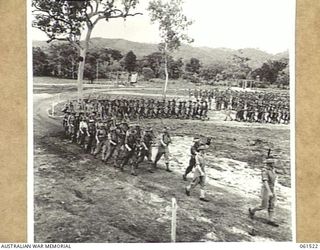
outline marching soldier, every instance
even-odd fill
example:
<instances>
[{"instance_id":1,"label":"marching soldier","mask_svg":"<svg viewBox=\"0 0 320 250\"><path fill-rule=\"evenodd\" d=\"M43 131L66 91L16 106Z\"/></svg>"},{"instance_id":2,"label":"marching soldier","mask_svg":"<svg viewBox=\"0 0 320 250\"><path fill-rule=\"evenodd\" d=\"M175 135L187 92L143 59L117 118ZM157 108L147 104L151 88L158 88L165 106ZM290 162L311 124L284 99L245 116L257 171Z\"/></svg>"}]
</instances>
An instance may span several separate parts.
<instances>
[{"instance_id":1,"label":"marching soldier","mask_svg":"<svg viewBox=\"0 0 320 250\"><path fill-rule=\"evenodd\" d=\"M94 117L92 115L90 119L89 118L88 131L88 142L86 148L86 152L89 153L93 153L94 143L96 133L96 129Z\"/></svg>"},{"instance_id":2,"label":"marching soldier","mask_svg":"<svg viewBox=\"0 0 320 250\"><path fill-rule=\"evenodd\" d=\"M100 153L100 152L102 148L102 161L104 161L107 145L107 130L104 123L98 123L97 126L97 130L95 138L96 140L96 145L95 150L93 154L95 156Z\"/></svg>"},{"instance_id":3,"label":"marching soldier","mask_svg":"<svg viewBox=\"0 0 320 250\"><path fill-rule=\"evenodd\" d=\"M124 156L120 166L120 170L123 171L124 171L124 166L128 163L135 153L136 147L135 149L137 136L137 131L135 127L136 126L131 126L131 128L126 132L124 146ZM135 165L133 163L131 166L131 173L132 175L136 175L135 169Z\"/></svg>"},{"instance_id":4,"label":"marching soldier","mask_svg":"<svg viewBox=\"0 0 320 250\"><path fill-rule=\"evenodd\" d=\"M190 191L194 188L199 184L200 184L200 200L206 202L210 201L205 197L206 173L205 172L206 162L205 155L205 151L210 146L206 145L200 145L198 149L199 153L196 155L195 159L196 163L193 180L192 181L185 189L186 194L190 197Z\"/></svg>"},{"instance_id":5,"label":"marching soldier","mask_svg":"<svg viewBox=\"0 0 320 250\"><path fill-rule=\"evenodd\" d=\"M143 161L146 156L149 162L151 162L152 150L152 146L154 142L154 136L155 138L153 131L151 127L147 127L149 128L146 128L143 134L142 139L142 144L144 147L143 153L141 155L141 159L140 157L141 162Z\"/></svg>"},{"instance_id":6,"label":"marching soldier","mask_svg":"<svg viewBox=\"0 0 320 250\"><path fill-rule=\"evenodd\" d=\"M190 160L189 161L189 165L186 169L184 174L183 175L183 180L187 181L187 175L192 171L194 166L195 166L196 162L195 158L197 153L198 153L198 149L200 146L200 138L197 137L193 139L194 144L192 146L190 150L191 152Z\"/></svg>"},{"instance_id":7,"label":"marching soldier","mask_svg":"<svg viewBox=\"0 0 320 250\"><path fill-rule=\"evenodd\" d=\"M141 163L142 162L144 157L143 154L145 150L145 145L144 145L140 136L136 136L135 141L134 149L134 153L131 158L130 160L131 168L131 175L137 176L136 170L138 167L139 163Z\"/></svg>"},{"instance_id":8,"label":"marching soldier","mask_svg":"<svg viewBox=\"0 0 320 250\"><path fill-rule=\"evenodd\" d=\"M191 154L189 162L189 166L186 168L185 173L184 175L183 173L183 180L187 181L187 176L193 169L196 164L196 156L199 151L200 150L198 150L201 144L200 139L201 138L195 137L193 141L194 143L191 147L190 152ZM207 138L207 140L205 144L209 146L211 143L212 138Z\"/></svg>"},{"instance_id":9,"label":"marching soldier","mask_svg":"<svg viewBox=\"0 0 320 250\"><path fill-rule=\"evenodd\" d=\"M88 125L86 120L83 116L81 119L80 117L79 133L79 143L81 147L85 147L85 140L87 136L90 136L88 132Z\"/></svg>"},{"instance_id":10,"label":"marching soldier","mask_svg":"<svg viewBox=\"0 0 320 250\"><path fill-rule=\"evenodd\" d=\"M118 134L116 130L116 127L112 126L110 128L110 132L108 138L108 147L106 155L104 159L105 162L107 162L113 155L116 148L118 144Z\"/></svg>"},{"instance_id":11,"label":"marching soldier","mask_svg":"<svg viewBox=\"0 0 320 250\"><path fill-rule=\"evenodd\" d=\"M269 218L268 224L269 224L276 227L280 226L274 221L274 210L276 198L275 191L276 174L275 171L275 162L273 158L272 157L268 157L266 161L266 166L267 167L262 170L262 189L261 196L262 200L261 205L254 208L253 209L249 208L249 214L252 219L253 219L256 212L267 209L268 211L268 220Z\"/></svg>"},{"instance_id":12,"label":"marching soldier","mask_svg":"<svg viewBox=\"0 0 320 250\"><path fill-rule=\"evenodd\" d=\"M67 119L67 123L66 125L68 128L68 133L72 142L74 142L74 139L75 141L77 131L75 127L76 120L75 113L73 112L70 114L69 115Z\"/></svg>"},{"instance_id":13,"label":"marching soldier","mask_svg":"<svg viewBox=\"0 0 320 250\"><path fill-rule=\"evenodd\" d=\"M158 167L157 166L157 163L163 155L164 155L166 167L166 171L171 172L173 171L169 168L169 145L171 142L171 138L167 127L164 127L164 128L161 135L160 144L158 147L158 151L154 162L154 168Z\"/></svg>"},{"instance_id":14,"label":"marching soldier","mask_svg":"<svg viewBox=\"0 0 320 250\"><path fill-rule=\"evenodd\" d=\"M125 144L126 134L129 128L128 124L125 122L121 122L123 123L116 124L117 129L116 130L117 135L118 139L118 143L116 146L114 153L114 167L118 167L118 162L122 160L125 154Z\"/></svg>"},{"instance_id":15,"label":"marching soldier","mask_svg":"<svg viewBox=\"0 0 320 250\"><path fill-rule=\"evenodd\" d=\"M70 115L70 111L65 111L64 117L63 118L63 122L62 122L65 134L65 135L68 139L69 135L70 137L68 124L68 119Z\"/></svg>"}]
</instances>

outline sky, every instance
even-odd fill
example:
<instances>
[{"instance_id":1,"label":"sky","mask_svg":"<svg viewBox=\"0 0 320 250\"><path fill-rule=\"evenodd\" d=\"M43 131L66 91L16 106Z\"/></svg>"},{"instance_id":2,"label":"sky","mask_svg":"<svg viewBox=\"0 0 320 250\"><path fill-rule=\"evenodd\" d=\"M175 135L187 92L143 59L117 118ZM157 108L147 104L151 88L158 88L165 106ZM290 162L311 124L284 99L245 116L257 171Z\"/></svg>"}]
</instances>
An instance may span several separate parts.
<instances>
[{"instance_id":1,"label":"sky","mask_svg":"<svg viewBox=\"0 0 320 250\"><path fill-rule=\"evenodd\" d=\"M293 41L294 29L294 17L295 11L294 6L295 0L184 0L184 12L187 17L194 21L188 32L189 36L195 40L192 46L202 47L239 49L246 48L256 48L273 54L285 51L289 49ZM101 21L95 28L91 37L116 38L120 38L132 41L150 43L159 43L160 39L157 24L151 24L149 15L146 9L148 5L148 0L140 0L140 5L137 11L141 11L144 15L127 18L127 22L120 19L114 19L109 22ZM42 31L32 28L32 40L47 40L47 36Z\"/></svg>"}]
</instances>

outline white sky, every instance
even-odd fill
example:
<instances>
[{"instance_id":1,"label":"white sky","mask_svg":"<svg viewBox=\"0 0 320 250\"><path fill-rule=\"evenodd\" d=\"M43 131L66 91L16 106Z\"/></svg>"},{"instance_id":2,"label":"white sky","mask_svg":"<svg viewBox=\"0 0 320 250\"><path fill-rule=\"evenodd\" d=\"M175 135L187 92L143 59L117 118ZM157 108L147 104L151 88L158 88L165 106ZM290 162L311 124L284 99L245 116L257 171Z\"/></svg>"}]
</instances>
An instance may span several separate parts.
<instances>
[{"instance_id":1,"label":"white sky","mask_svg":"<svg viewBox=\"0 0 320 250\"><path fill-rule=\"evenodd\" d=\"M282 52L289 49L291 45L294 29L294 8L295 0L185 0L184 11L187 16L194 21L193 25L189 28L189 36L195 39L193 46L221 47L234 49L247 48L257 48L272 53ZM139 10L145 15L128 18L126 22L122 20L113 19L108 23L103 21L98 24L93 32L92 37L117 38L121 38L133 41L152 43L159 43L159 38L157 25L152 25L148 14L145 9L148 4L148 0L140 0L140 6ZM47 40L46 35L39 30L32 28L32 40Z\"/></svg>"}]
</instances>

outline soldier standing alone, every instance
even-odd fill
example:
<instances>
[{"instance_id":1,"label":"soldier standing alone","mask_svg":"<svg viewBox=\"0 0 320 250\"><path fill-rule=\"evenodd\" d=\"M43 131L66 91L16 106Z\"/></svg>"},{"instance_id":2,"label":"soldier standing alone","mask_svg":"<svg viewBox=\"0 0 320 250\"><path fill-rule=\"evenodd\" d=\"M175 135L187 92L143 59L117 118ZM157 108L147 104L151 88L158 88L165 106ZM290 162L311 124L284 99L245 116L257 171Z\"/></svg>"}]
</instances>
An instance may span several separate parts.
<instances>
[{"instance_id":1,"label":"soldier standing alone","mask_svg":"<svg viewBox=\"0 0 320 250\"><path fill-rule=\"evenodd\" d=\"M268 217L269 219L268 224L269 224L276 227L280 226L274 221L274 210L276 198L275 192L275 188L276 176L274 166L275 161L272 157L268 157L266 161L266 166L267 167L262 170L262 191L261 193L262 197L262 201L260 206L253 208L254 209L249 208L249 214L252 219L253 219L256 212L266 209L268 210Z\"/></svg>"}]
</instances>

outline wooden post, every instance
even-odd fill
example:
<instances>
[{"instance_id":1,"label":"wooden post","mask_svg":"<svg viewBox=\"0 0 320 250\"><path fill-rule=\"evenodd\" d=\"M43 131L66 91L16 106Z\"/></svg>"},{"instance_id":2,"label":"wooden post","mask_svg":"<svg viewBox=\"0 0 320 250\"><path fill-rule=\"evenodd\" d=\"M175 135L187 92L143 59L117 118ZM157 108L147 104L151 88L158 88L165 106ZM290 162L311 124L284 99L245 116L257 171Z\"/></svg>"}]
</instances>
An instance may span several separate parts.
<instances>
[{"instance_id":1,"label":"wooden post","mask_svg":"<svg viewBox=\"0 0 320 250\"><path fill-rule=\"evenodd\" d=\"M52 105L52 110L51 115L54 116L54 108L55 104L53 100Z\"/></svg>"},{"instance_id":2,"label":"wooden post","mask_svg":"<svg viewBox=\"0 0 320 250\"><path fill-rule=\"evenodd\" d=\"M171 228L171 242L176 242L176 216L177 206L176 199L174 198L172 198L172 211Z\"/></svg>"}]
</instances>

